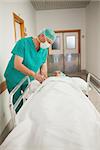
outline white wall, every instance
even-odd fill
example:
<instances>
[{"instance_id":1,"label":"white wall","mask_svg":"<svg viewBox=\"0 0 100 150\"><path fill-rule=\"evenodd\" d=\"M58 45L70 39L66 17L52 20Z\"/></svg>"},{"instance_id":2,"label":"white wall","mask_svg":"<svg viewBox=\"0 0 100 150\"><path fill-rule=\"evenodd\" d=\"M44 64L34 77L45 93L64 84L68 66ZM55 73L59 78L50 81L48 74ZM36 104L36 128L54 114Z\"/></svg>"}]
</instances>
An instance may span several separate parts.
<instances>
[{"instance_id":1,"label":"white wall","mask_svg":"<svg viewBox=\"0 0 100 150\"><path fill-rule=\"evenodd\" d=\"M28 36L32 35L32 36L34 35L36 30L35 19L35 11L34 11L32 6L31 3L25 2L27 3L1 3L0 6L0 44L1 42L0 47L0 74L3 74L6 66L11 55L11 53L10 53L12 48L15 41L14 36L14 32L13 17L12 13L15 12L18 16L20 13L20 17L25 20L25 26L27 30Z\"/></svg>"},{"instance_id":2,"label":"white wall","mask_svg":"<svg viewBox=\"0 0 100 150\"><path fill-rule=\"evenodd\" d=\"M87 8L86 11L86 18L87 26L86 31L87 35L86 44L87 45L86 48L86 67L87 71L92 73L96 75L100 78L100 2L91 2Z\"/></svg>"},{"instance_id":3,"label":"white wall","mask_svg":"<svg viewBox=\"0 0 100 150\"><path fill-rule=\"evenodd\" d=\"M38 34L40 30L45 27L49 27L54 29L55 30L60 30L77 29L81 29L81 35L84 35L85 35L85 24L86 26L85 17L85 9L81 8L82 9L70 9L58 10L54 10L38 11L36 13L36 24L37 22L36 26L37 32ZM82 38L82 36L81 37L81 69L85 69L85 38Z\"/></svg>"},{"instance_id":4,"label":"white wall","mask_svg":"<svg viewBox=\"0 0 100 150\"><path fill-rule=\"evenodd\" d=\"M14 33L13 17L12 13L15 12L18 16L19 14L21 18L24 19L25 23L25 28L26 26L28 36L34 36L35 34L36 28L35 11L32 6L31 3L27 2L19 3L2 3L4 2L0 3L0 83L5 80L3 75L9 59L10 59L11 55L11 51L13 46L15 42ZM5 127L5 126L8 122L10 118L10 115L8 109L8 94L6 90L4 93L0 95L0 135L1 133Z\"/></svg>"}]
</instances>

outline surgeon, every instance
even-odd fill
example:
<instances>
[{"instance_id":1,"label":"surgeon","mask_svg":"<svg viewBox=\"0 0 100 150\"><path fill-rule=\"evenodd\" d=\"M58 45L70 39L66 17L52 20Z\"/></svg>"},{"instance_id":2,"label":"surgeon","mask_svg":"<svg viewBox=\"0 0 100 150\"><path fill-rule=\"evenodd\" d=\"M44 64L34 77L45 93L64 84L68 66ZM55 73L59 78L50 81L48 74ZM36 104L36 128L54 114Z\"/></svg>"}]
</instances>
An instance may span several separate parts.
<instances>
[{"instance_id":1,"label":"surgeon","mask_svg":"<svg viewBox=\"0 0 100 150\"><path fill-rule=\"evenodd\" d=\"M20 39L15 45L11 53L12 53L12 56L8 64L5 72L4 75L6 79L7 88L9 92L10 93L21 80L27 75L29 76L31 81L35 79L39 81L40 83L47 78L46 61L48 54L48 48L52 45L56 38L56 34L55 33L52 29L48 28L47 28L43 30L42 31L37 37L29 37ZM21 94L21 90L23 90L24 91L27 84L26 82L18 91L17 91L13 98L13 105ZM22 101L16 111L17 113L22 104L23 102ZM40 69L40 73L39 71Z\"/></svg>"}]
</instances>

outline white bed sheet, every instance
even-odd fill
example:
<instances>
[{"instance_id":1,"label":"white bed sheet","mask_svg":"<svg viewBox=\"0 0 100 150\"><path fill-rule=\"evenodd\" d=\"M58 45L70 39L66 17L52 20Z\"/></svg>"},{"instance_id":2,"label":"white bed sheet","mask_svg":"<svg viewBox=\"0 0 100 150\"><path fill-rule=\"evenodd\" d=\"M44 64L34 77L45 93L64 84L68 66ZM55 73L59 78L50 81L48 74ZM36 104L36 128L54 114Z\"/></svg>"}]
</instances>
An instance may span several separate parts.
<instances>
[{"instance_id":1,"label":"white bed sheet","mask_svg":"<svg viewBox=\"0 0 100 150\"><path fill-rule=\"evenodd\" d=\"M49 80L52 80L50 79L55 80L57 79L58 81L58 79L66 81L75 87L79 89L85 94L87 94L87 87L88 85L86 81L79 77L74 77L63 76L59 77L49 77ZM36 90L41 84L38 82L40 81L34 80L32 81L31 82L29 88L26 93L25 98L28 99L32 93L34 93Z\"/></svg>"},{"instance_id":2,"label":"white bed sheet","mask_svg":"<svg viewBox=\"0 0 100 150\"><path fill-rule=\"evenodd\" d=\"M12 131L1 146L1 150L100 150L100 116L98 112L97 112L95 108L89 100L83 93L80 89L79 87L74 84L69 80L64 78L57 78L53 77L48 79L34 92L36 93L31 95L31 96L22 108L18 114L16 120L17 118L17 124L16 128Z\"/></svg>"}]
</instances>

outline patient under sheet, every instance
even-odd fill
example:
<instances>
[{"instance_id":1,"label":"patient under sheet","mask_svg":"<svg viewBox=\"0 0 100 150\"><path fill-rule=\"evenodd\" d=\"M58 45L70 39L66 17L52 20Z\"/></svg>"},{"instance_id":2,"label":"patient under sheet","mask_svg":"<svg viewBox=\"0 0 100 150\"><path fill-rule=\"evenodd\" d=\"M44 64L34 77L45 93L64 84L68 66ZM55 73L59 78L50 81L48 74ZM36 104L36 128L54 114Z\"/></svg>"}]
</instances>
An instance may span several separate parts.
<instances>
[{"instance_id":1,"label":"patient under sheet","mask_svg":"<svg viewBox=\"0 0 100 150\"><path fill-rule=\"evenodd\" d=\"M50 77L47 79L51 80L52 78L53 82L55 80L59 80L57 79L61 80L66 81L71 84L75 87L79 89L85 94L87 94L87 82L79 77L75 77L61 76L56 77L58 76L54 77ZM28 99L32 93L34 93L36 89L40 86L42 85L38 82L40 81L34 80L32 81L31 82L29 86L29 89L27 91L25 95L25 98Z\"/></svg>"},{"instance_id":2,"label":"patient under sheet","mask_svg":"<svg viewBox=\"0 0 100 150\"><path fill-rule=\"evenodd\" d=\"M0 150L100 150L100 115L92 104L82 91L82 86L80 89L80 86L72 83L75 82L67 78L51 77L46 80L40 85L38 87L35 91L28 99L25 103L21 110L18 113L16 117L17 124L13 131L10 133L2 145L1 144Z\"/></svg>"}]
</instances>

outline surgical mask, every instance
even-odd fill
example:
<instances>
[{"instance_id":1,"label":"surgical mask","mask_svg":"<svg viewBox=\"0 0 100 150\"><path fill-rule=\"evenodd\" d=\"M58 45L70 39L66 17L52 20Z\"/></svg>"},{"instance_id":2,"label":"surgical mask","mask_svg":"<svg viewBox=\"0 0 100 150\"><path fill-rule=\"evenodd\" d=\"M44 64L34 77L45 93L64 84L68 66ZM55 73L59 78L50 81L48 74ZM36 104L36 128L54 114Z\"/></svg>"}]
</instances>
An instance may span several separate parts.
<instances>
[{"instance_id":1,"label":"surgical mask","mask_svg":"<svg viewBox=\"0 0 100 150\"><path fill-rule=\"evenodd\" d=\"M42 43L41 41L40 45L40 48L45 49L49 48L51 44L46 41L47 42Z\"/></svg>"}]
</instances>

